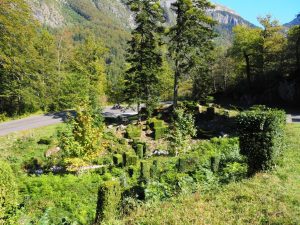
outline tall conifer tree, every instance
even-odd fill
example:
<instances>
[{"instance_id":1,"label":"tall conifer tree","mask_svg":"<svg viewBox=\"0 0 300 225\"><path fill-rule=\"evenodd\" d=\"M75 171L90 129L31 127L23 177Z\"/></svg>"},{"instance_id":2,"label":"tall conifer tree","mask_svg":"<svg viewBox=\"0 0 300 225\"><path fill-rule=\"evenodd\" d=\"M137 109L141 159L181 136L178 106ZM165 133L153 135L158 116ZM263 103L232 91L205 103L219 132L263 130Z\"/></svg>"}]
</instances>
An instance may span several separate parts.
<instances>
[{"instance_id":1,"label":"tall conifer tree","mask_svg":"<svg viewBox=\"0 0 300 225\"><path fill-rule=\"evenodd\" d=\"M212 40L214 36L213 25L216 23L206 14L207 10L213 7L209 1L205 0L178 0L172 4L172 9L176 15L176 24L172 27L168 33L169 40L169 49L170 55L174 63L174 106L176 107L178 99L178 91L180 79L192 74L196 74L195 81L198 81L202 79L197 79L197 76L202 76L209 71L205 68L208 64L209 52L213 49ZM196 82L194 85L194 90L198 86Z\"/></svg>"},{"instance_id":2,"label":"tall conifer tree","mask_svg":"<svg viewBox=\"0 0 300 225\"><path fill-rule=\"evenodd\" d=\"M159 46L160 44L160 37L159 33L163 30L161 26L163 19L163 11L158 0L148 1L150 0L130 0L128 3L135 17L135 28L132 32L132 37L129 42L130 46L128 50L127 63L129 64L129 68L126 72L125 77L125 95L126 99L129 104L137 104L138 112L142 103L146 104L147 108L151 108L158 100L159 96L158 81L159 81L158 76L162 63L162 57Z\"/></svg>"}]
</instances>

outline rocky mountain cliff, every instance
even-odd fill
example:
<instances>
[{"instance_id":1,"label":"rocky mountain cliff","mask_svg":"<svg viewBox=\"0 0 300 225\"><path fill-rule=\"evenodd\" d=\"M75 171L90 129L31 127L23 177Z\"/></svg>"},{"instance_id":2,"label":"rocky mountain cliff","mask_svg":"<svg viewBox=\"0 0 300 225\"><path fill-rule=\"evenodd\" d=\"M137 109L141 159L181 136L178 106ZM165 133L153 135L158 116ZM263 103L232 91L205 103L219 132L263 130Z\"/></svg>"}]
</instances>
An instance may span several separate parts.
<instances>
[{"instance_id":1,"label":"rocky mountain cliff","mask_svg":"<svg viewBox=\"0 0 300 225\"><path fill-rule=\"evenodd\" d=\"M77 24L87 23L101 24L107 27L112 26L116 26L122 29L128 29L133 25L131 13L130 12L124 3L125 0L34 0L29 2L33 10L34 16L43 24L55 28ZM244 25L253 26L252 24L244 19L234 11L224 6L216 4L215 9L208 11L208 14L212 16L219 24L216 29L220 33L222 38L226 40L230 40L232 33L232 29L234 26L244 24ZM169 24L175 22L175 16L170 7L175 0L160 0L165 11L165 16Z\"/></svg>"},{"instance_id":2,"label":"rocky mountain cliff","mask_svg":"<svg viewBox=\"0 0 300 225\"><path fill-rule=\"evenodd\" d=\"M296 17L295 19L288 23L284 24L284 26L289 27L295 26L296 25L300 25L300 12Z\"/></svg>"}]
</instances>

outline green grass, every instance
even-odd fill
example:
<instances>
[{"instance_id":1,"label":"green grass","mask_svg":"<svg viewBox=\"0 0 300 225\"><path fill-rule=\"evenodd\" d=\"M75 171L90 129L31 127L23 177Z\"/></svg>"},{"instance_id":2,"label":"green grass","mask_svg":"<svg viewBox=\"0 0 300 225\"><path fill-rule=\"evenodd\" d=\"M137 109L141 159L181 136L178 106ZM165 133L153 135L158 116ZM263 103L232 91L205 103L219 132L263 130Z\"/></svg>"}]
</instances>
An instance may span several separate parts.
<instances>
[{"instance_id":1,"label":"green grass","mask_svg":"<svg viewBox=\"0 0 300 225\"><path fill-rule=\"evenodd\" d=\"M63 128L66 124L58 124L49 126L20 132L11 134L6 136L0 137L0 159L8 161L12 166L15 171L19 171L22 164L33 157L43 159L44 157L44 153L51 147L55 146L56 139L57 129ZM37 142L42 138L51 139L53 142L49 145L41 145Z\"/></svg>"},{"instance_id":2,"label":"green grass","mask_svg":"<svg viewBox=\"0 0 300 225\"><path fill-rule=\"evenodd\" d=\"M57 175L47 174L40 176L28 175L23 167L25 163L32 158L36 158L42 161L46 160L44 153L50 148L57 145L57 130L65 128L66 124L58 124L16 133L2 137L0 137L0 159L8 161L12 167L16 177L18 185L18 190L20 198L19 203L23 205L18 211L18 213L11 218L13 224L62 224L63 220L67 224L91 224L94 220L96 209L98 189L103 178L97 174L83 174L79 176L70 174L62 175ZM38 140L43 139L53 140L50 145L38 144Z\"/></svg>"},{"instance_id":3,"label":"green grass","mask_svg":"<svg viewBox=\"0 0 300 225\"><path fill-rule=\"evenodd\" d=\"M168 224L172 225L181 224L250 224L300 224L300 141L299 137L300 133L300 125L287 125L287 141L288 145L279 166L273 171L268 173L260 173L250 179L228 185L210 192L199 192L189 196L182 196L163 202L147 204L139 208L120 222L123 224Z\"/></svg>"}]
</instances>

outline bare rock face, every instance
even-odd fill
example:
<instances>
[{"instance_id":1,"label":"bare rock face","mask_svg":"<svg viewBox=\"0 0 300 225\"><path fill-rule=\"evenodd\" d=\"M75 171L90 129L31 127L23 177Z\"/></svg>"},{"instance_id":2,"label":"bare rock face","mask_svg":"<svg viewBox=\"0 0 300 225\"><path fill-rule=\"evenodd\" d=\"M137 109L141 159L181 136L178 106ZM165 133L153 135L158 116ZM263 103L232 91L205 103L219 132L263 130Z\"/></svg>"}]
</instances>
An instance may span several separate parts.
<instances>
[{"instance_id":1,"label":"bare rock face","mask_svg":"<svg viewBox=\"0 0 300 225\"><path fill-rule=\"evenodd\" d=\"M39 20L41 24L49 26L53 28L57 28L63 26L65 21L63 14L62 15L60 4L65 4L65 0L59 0L47 1L35 0L33 1L28 1L28 2L32 9L34 17Z\"/></svg>"},{"instance_id":2,"label":"bare rock face","mask_svg":"<svg viewBox=\"0 0 300 225\"><path fill-rule=\"evenodd\" d=\"M65 26L71 26L77 23L81 23L85 21L88 23L98 24L100 26L104 26L103 30L107 29L105 23L110 23L110 26L115 28L127 30L134 27L134 20L133 15L125 3L127 0L54 0L27 0L33 11L33 15L44 25L54 28L59 28ZM231 41L232 37L232 28L237 25L255 26L245 20L234 11L224 6L215 3L215 8L207 11L208 15L212 16L212 18L218 22L216 30L225 41ZM168 25L174 24L176 20L176 14L172 11L171 6L176 0L160 0L162 6L164 10L164 15Z\"/></svg>"},{"instance_id":3,"label":"bare rock face","mask_svg":"<svg viewBox=\"0 0 300 225\"><path fill-rule=\"evenodd\" d=\"M215 8L207 11L208 15L212 16L212 18L222 25L229 25L232 27L238 25L250 25L250 22L249 22L245 20L237 13L233 10L228 8L228 7L218 4L214 4ZM168 22L171 23L173 22L175 17L170 9L171 8L171 4L175 2L175 0L161 0L161 4L165 11L165 16Z\"/></svg>"}]
</instances>

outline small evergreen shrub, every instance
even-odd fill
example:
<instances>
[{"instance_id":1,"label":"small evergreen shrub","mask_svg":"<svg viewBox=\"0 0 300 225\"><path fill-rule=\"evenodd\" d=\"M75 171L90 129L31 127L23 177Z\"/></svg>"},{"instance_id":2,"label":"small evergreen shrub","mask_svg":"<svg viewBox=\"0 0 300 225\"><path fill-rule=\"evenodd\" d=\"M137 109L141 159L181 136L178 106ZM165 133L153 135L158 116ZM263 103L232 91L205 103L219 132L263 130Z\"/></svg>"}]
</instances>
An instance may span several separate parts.
<instances>
[{"instance_id":1,"label":"small evergreen shrub","mask_svg":"<svg viewBox=\"0 0 300 225\"><path fill-rule=\"evenodd\" d=\"M137 156L132 154L133 153L124 153L123 156L123 165L127 167L130 166L136 166L138 161L138 157Z\"/></svg>"},{"instance_id":2,"label":"small evergreen shrub","mask_svg":"<svg viewBox=\"0 0 300 225\"><path fill-rule=\"evenodd\" d=\"M155 128L154 131L154 140L158 140L164 137L165 134L167 130L167 127L165 126L163 127Z\"/></svg>"},{"instance_id":3,"label":"small evergreen shrub","mask_svg":"<svg viewBox=\"0 0 300 225\"><path fill-rule=\"evenodd\" d=\"M213 156L213 158L212 156L210 160L211 164L211 171L216 173L217 172L219 171L220 160L220 156Z\"/></svg>"},{"instance_id":4,"label":"small evergreen shrub","mask_svg":"<svg viewBox=\"0 0 300 225\"><path fill-rule=\"evenodd\" d=\"M140 126L130 125L126 128L126 137L129 139L133 139L140 138L141 136L141 134L142 130Z\"/></svg>"},{"instance_id":5,"label":"small evergreen shrub","mask_svg":"<svg viewBox=\"0 0 300 225\"><path fill-rule=\"evenodd\" d=\"M115 181L108 181L103 183L99 189L96 216L96 224L101 224L105 222L109 223L110 221L114 220L119 213L118 213L121 201L121 188L119 182Z\"/></svg>"},{"instance_id":6,"label":"small evergreen shrub","mask_svg":"<svg viewBox=\"0 0 300 225\"><path fill-rule=\"evenodd\" d=\"M272 168L275 164L278 157L281 153L283 149L284 145L284 126L286 122L286 116L283 111L270 109L265 108L265 109L258 108L258 109L241 113L241 115L237 118L237 122L240 139L240 143L241 153L247 157L247 161L249 168L249 173L252 174L259 171L268 169Z\"/></svg>"},{"instance_id":7,"label":"small evergreen shrub","mask_svg":"<svg viewBox=\"0 0 300 225\"><path fill-rule=\"evenodd\" d=\"M156 160L154 160L150 168L150 177L153 178L157 178L159 174L159 172L158 161Z\"/></svg>"},{"instance_id":8,"label":"small evergreen shrub","mask_svg":"<svg viewBox=\"0 0 300 225\"><path fill-rule=\"evenodd\" d=\"M120 154L115 154L113 157L114 166L115 165L118 167L122 167L123 163L123 156Z\"/></svg>"},{"instance_id":9,"label":"small evergreen shrub","mask_svg":"<svg viewBox=\"0 0 300 225\"><path fill-rule=\"evenodd\" d=\"M17 200L18 199L17 184L12 170L9 164L5 163L7 162L0 161L0 224L2 224L6 218L10 216L14 209L16 209L18 203Z\"/></svg>"},{"instance_id":10,"label":"small evergreen shrub","mask_svg":"<svg viewBox=\"0 0 300 225\"><path fill-rule=\"evenodd\" d=\"M198 157L194 155L187 155L189 156L184 156L179 158L178 163L178 171L183 173L195 171L200 161Z\"/></svg>"},{"instance_id":11,"label":"small evergreen shrub","mask_svg":"<svg viewBox=\"0 0 300 225\"><path fill-rule=\"evenodd\" d=\"M144 160L140 162L140 178L142 182L147 182L150 178L150 162L145 160Z\"/></svg>"},{"instance_id":12,"label":"small evergreen shrub","mask_svg":"<svg viewBox=\"0 0 300 225\"><path fill-rule=\"evenodd\" d=\"M139 159L143 159L144 155L144 145L142 144L137 144L136 147L136 153L139 158Z\"/></svg>"},{"instance_id":13,"label":"small evergreen shrub","mask_svg":"<svg viewBox=\"0 0 300 225\"><path fill-rule=\"evenodd\" d=\"M150 128L154 131L153 136L153 137L155 140L159 140L159 139L163 138L167 130L167 126L166 126L164 121L163 120L155 119L157 118L153 118L149 120L148 119L148 124Z\"/></svg>"}]
</instances>

